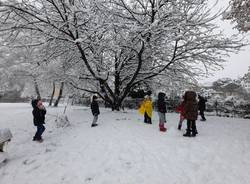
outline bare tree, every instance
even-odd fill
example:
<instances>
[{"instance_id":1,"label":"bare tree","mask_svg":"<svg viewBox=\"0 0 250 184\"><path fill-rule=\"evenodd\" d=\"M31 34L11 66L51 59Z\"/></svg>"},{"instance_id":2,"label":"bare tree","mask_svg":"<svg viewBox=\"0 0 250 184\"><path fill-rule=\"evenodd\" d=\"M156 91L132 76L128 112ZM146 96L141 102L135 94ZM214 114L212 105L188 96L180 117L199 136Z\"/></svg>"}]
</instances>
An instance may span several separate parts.
<instances>
[{"instance_id":1,"label":"bare tree","mask_svg":"<svg viewBox=\"0 0 250 184\"><path fill-rule=\"evenodd\" d=\"M250 30L250 0L231 0L230 3L230 9L229 11L225 13L224 18L236 23L236 28L240 31L246 32Z\"/></svg>"},{"instance_id":2,"label":"bare tree","mask_svg":"<svg viewBox=\"0 0 250 184\"><path fill-rule=\"evenodd\" d=\"M50 107L52 104L55 92L55 81L53 81L52 93L50 98L49 105Z\"/></svg>"},{"instance_id":3,"label":"bare tree","mask_svg":"<svg viewBox=\"0 0 250 184\"><path fill-rule=\"evenodd\" d=\"M74 87L92 93L96 93L105 100L115 109L119 110L123 100L134 86L159 75L166 71L180 71L191 77L199 76L221 67L221 64L225 61L221 56L237 51L242 45L238 39L225 37L212 22L218 15L211 16L210 10L206 6L208 0L186 0L174 1L152 0L135 0L128 2L124 0L100 0L90 1L78 0L72 1L52 0L22 1L1 2L1 33L6 37L17 37L22 31L29 31L31 35L37 38L43 37L30 45L47 44L53 54L48 56L55 57L65 53L72 58L70 61L71 69L66 72L63 78Z\"/></svg>"},{"instance_id":4,"label":"bare tree","mask_svg":"<svg viewBox=\"0 0 250 184\"><path fill-rule=\"evenodd\" d=\"M59 92L59 94L54 104L55 107L57 107L59 102L62 97L63 90L64 84L64 82L61 82Z\"/></svg>"}]
</instances>

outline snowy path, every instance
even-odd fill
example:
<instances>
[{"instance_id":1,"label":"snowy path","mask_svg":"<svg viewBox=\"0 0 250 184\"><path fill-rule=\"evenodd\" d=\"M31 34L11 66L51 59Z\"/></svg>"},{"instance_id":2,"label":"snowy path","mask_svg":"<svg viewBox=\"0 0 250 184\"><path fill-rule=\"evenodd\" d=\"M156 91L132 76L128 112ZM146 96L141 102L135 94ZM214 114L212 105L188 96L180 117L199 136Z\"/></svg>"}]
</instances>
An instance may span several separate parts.
<instances>
[{"instance_id":1,"label":"snowy path","mask_svg":"<svg viewBox=\"0 0 250 184\"><path fill-rule=\"evenodd\" d=\"M0 128L11 128L14 137L8 148L10 158L7 164L0 166L0 184L81 184L85 183L102 184L168 184L248 184L250 180L249 172L250 168L250 120L209 117L207 122L196 121L199 133L196 138L186 138L182 136L184 130L180 131L176 129L178 118L178 114L167 114L168 129L166 133L159 132L157 126L157 117L156 112L153 121L153 125L144 125L141 118L136 111L120 112L112 112L102 108L98 127L90 128L92 117L88 108L84 107L75 107L67 112L72 125L65 129L56 129L54 123L54 115L63 109L48 108L46 131L44 135L45 141L41 144L31 141L35 129L32 124L31 108L29 104L0 104L0 115L1 119Z\"/></svg>"}]
</instances>

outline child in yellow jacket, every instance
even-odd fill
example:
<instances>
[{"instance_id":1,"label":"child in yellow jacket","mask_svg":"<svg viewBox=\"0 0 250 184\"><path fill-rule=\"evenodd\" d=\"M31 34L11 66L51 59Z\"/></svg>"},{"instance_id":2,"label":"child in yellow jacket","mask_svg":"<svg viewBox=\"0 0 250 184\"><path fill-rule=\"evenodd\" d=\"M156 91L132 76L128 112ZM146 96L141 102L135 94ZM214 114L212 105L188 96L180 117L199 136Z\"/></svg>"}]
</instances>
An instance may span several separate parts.
<instances>
[{"instance_id":1,"label":"child in yellow jacket","mask_svg":"<svg viewBox=\"0 0 250 184\"><path fill-rule=\"evenodd\" d=\"M147 95L146 95L138 110L140 114L144 115L144 123L152 124L152 115L153 107L151 98Z\"/></svg>"}]
</instances>

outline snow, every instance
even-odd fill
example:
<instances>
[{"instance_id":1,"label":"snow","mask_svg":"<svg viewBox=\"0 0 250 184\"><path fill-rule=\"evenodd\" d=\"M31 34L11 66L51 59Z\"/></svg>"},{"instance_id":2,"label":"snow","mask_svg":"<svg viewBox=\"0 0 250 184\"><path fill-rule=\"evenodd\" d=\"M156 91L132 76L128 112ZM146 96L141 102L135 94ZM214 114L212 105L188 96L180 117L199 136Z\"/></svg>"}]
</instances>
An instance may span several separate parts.
<instances>
[{"instance_id":1,"label":"snow","mask_svg":"<svg viewBox=\"0 0 250 184\"><path fill-rule=\"evenodd\" d=\"M5 164L7 159L8 159L8 154L5 152L2 153L1 151L0 156L0 169L1 167L1 166Z\"/></svg>"},{"instance_id":2,"label":"snow","mask_svg":"<svg viewBox=\"0 0 250 184\"><path fill-rule=\"evenodd\" d=\"M75 106L67 109L67 116L70 122L70 126L63 128L56 128L55 118L64 111L64 107L54 108L47 107L46 126L43 143L32 142L32 138L35 132L35 128L32 122L31 105L22 103L18 104L6 104L0 103L0 115L1 119L0 128L10 128L13 135L12 139L7 148L8 160L4 165L0 165L0 184L8 184L86 184L169 184L248 184L250 180L249 172L250 168L250 121L245 119L227 118L208 116L206 122L197 121L197 127L199 134L194 138L183 137L185 126L182 131L177 131L178 114L172 113L167 113L167 132L158 132L158 120L157 113L153 113L153 125L144 124L141 116L134 110L127 110L123 112L113 112L108 109L102 109L98 120L99 126L91 128L92 117L89 107Z\"/></svg>"},{"instance_id":3,"label":"snow","mask_svg":"<svg viewBox=\"0 0 250 184\"><path fill-rule=\"evenodd\" d=\"M80 43L84 41L84 39L83 38L79 38L75 40L74 39L74 43Z\"/></svg>"},{"instance_id":4,"label":"snow","mask_svg":"<svg viewBox=\"0 0 250 184\"><path fill-rule=\"evenodd\" d=\"M246 22L244 26L244 27L246 30L250 30L250 22Z\"/></svg>"},{"instance_id":5,"label":"snow","mask_svg":"<svg viewBox=\"0 0 250 184\"><path fill-rule=\"evenodd\" d=\"M12 136L11 131L8 129L0 129L0 143L4 143L9 141L10 139L11 141Z\"/></svg>"}]
</instances>

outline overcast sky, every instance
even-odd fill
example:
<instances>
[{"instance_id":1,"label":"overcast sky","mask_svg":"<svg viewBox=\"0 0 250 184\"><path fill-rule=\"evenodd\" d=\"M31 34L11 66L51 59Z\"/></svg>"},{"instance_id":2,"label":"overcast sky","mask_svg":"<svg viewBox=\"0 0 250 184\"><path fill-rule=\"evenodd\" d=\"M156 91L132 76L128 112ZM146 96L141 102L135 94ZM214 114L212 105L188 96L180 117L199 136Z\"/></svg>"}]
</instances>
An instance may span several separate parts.
<instances>
[{"instance_id":1,"label":"overcast sky","mask_svg":"<svg viewBox=\"0 0 250 184\"><path fill-rule=\"evenodd\" d=\"M230 54L230 57L226 58L228 62L224 64L224 69L216 72L214 72L214 76L208 76L208 77L199 81L202 83L210 83L220 78L224 78L227 77L235 79L239 77L242 77L248 70L249 65L250 67L250 46L246 46L248 47L243 48L243 51L241 51L237 54ZM231 25L230 21L224 21L218 20L218 22L222 29L228 34L234 34L239 32L233 29L233 25ZM219 0L217 7L220 8L225 8L229 5L229 0ZM250 31L247 35L247 39L250 43ZM217 1L215 0L209 0L212 6L212 4Z\"/></svg>"}]
</instances>

